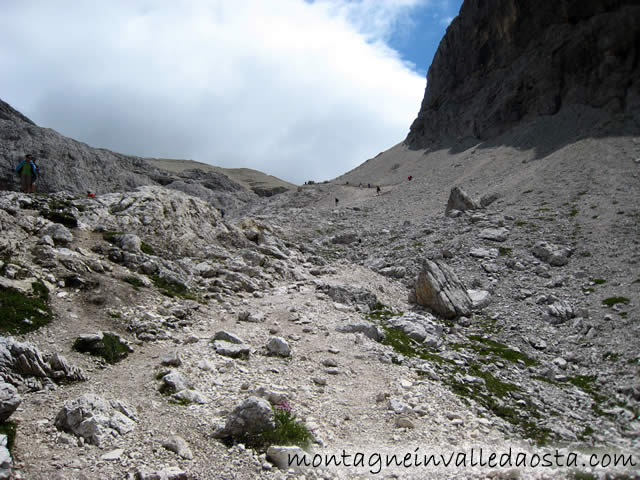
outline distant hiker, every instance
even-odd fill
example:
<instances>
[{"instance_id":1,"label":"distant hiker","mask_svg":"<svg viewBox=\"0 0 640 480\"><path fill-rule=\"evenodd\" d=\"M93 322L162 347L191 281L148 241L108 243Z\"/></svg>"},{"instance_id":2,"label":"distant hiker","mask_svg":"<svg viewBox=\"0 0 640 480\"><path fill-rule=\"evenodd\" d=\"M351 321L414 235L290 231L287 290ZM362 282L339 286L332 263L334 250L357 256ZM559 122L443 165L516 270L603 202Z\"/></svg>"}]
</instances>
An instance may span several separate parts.
<instances>
[{"instance_id":1,"label":"distant hiker","mask_svg":"<svg viewBox=\"0 0 640 480\"><path fill-rule=\"evenodd\" d=\"M376 189L377 195L380 195L381 190L380 186L376 186Z\"/></svg>"},{"instance_id":2,"label":"distant hiker","mask_svg":"<svg viewBox=\"0 0 640 480\"><path fill-rule=\"evenodd\" d=\"M225 213L224 209L220 209L220 213L222 218L224 218L225 214Z\"/></svg>"},{"instance_id":3,"label":"distant hiker","mask_svg":"<svg viewBox=\"0 0 640 480\"><path fill-rule=\"evenodd\" d=\"M335 198L335 203L336 207L337 207L339 203L339 199L337 198Z\"/></svg>"},{"instance_id":4,"label":"distant hiker","mask_svg":"<svg viewBox=\"0 0 640 480\"><path fill-rule=\"evenodd\" d=\"M410 174L408 177L408 181L411 181L412 180L412 176Z\"/></svg>"},{"instance_id":5,"label":"distant hiker","mask_svg":"<svg viewBox=\"0 0 640 480\"><path fill-rule=\"evenodd\" d=\"M87 197L91 198L95 198L96 195L94 195L96 194L89 191L87 191Z\"/></svg>"},{"instance_id":6,"label":"distant hiker","mask_svg":"<svg viewBox=\"0 0 640 480\"><path fill-rule=\"evenodd\" d=\"M24 161L23 161L16 167L15 172L21 179L21 191L24 193L35 193L35 183L39 172L39 168L35 163L31 154L27 154Z\"/></svg>"},{"instance_id":7,"label":"distant hiker","mask_svg":"<svg viewBox=\"0 0 640 480\"><path fill-rule=\"evenodd\" d=\"M369 182L368 187L369 188L371 188L371 184Z\"/></svg>"}]
</instances>

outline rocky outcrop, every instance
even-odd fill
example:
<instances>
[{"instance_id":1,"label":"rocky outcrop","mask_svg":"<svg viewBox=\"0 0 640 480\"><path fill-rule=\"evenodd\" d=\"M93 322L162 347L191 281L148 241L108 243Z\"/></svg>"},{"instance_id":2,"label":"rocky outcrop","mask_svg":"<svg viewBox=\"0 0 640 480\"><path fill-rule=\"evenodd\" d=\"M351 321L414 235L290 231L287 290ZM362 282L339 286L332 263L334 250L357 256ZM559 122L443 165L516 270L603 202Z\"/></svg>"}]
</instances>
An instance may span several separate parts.
<instances>
[{"instance_id":1,"label":"rocky outcrop","mask_svg":"<svg viewBox=\"0 0 640 480\"><path fill-rule=\"evenodd\" d=\"M441 262L426 260L415 284L415 302L430 309L447 319L469 315L471 312L472 303L462 283L454 272L445 264Z\"/></svg>"},{"instance_id":2,"label":"rocky outcrop","mask_svg":"<svg viewBox=\"0 0 640 480\"><path fill-rule=\"evenodd\" d=\"M65 358L57 354L49 355L43 355L36 346L30 343L19 342L9 337L0 337L0 375L8 382L19 387L30 389L40 389L43 385L52 381L80 381L87 379L79 368L69 365Z\"/></svg>"},{"instance_id":3,"label":"rocky outcrop","mask_svg":"<svg viewBox=\"0 0 640 480\"><path fill-rule=\"evenodd\" d=\"M77 436L82 438L87 442L98 446L102 445L111 438L126 434L134 429L138 420L134 411L124 403L116 400L107 401L93 394L85 394L77 399L67 402L57 415L55 422L56 427L62 430L70 432Z\"/></svg>"},{"instance_id":4,"label":"rocky outcrop","mask_svg":"<svg viewBox=\"0 0 640 480\"><path fill-rule=\"evenodd\" d=\"M584 105L616 113L630 114L637 121L640 116L640 69L637 34L640 27L640 7L636 2L621 0L598 0L546 2L542 4L518 0L493 0L482 2L466 0L457 18L453 20L439 46L427 76L427 87L418 116L412 125L406 141L411 148L425 148L437 140L470 137L485 139L498 135L520 122L542 115L553 115L569 105Z\"/></svg>"},{"instance_id":5,"label":"rocky outcrop","mask_svg":"<svg viewBox=\"0 0 640 480\"><path fill-rule=\"evenodd\" d=\"M40 127L0 99L0 170L4 172L0 178L0 190L18 190L19 184L12 171L27 153L32 153L41 172L37 182L38 191L45 192L69 191L85 195L88 190L99 194L116 191L127 191L143 185L160 185L198 197L228 212L238 210L259 197L275 195L288 190L287 183L274 178L278 186L265 184L258 188L239 184L220 171L205 170L207 164L200 168L188 168L181 171L169 171L157 166L170 161L126 155L99 148L94 148L86 144L64 136L51 129ZM269 178L260 172L255 172L258 178Z\"/></svg>"}]
</instances>

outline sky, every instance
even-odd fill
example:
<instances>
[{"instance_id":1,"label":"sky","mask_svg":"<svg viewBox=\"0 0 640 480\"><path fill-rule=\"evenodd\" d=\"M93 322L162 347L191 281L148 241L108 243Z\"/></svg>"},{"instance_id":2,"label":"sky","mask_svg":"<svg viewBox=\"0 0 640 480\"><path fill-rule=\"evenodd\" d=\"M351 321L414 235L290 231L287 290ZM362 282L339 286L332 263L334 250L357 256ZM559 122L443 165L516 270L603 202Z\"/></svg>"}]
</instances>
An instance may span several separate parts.
<instances>
[{"instance_id":1,"label":"sky","mask_svg":"<svg viewBox=\"0 0 640 480\"><path fill-rule=\"evenodd\" d=\"M333 179L403 140L418 112L426 84L426 72L448 24L457 15L463 0L111 0L1 0L0 38L0 98L38 124L93 146L144 157L189 159L229 168L254 168L294 183Z\"/></svg>"}]
</instances>

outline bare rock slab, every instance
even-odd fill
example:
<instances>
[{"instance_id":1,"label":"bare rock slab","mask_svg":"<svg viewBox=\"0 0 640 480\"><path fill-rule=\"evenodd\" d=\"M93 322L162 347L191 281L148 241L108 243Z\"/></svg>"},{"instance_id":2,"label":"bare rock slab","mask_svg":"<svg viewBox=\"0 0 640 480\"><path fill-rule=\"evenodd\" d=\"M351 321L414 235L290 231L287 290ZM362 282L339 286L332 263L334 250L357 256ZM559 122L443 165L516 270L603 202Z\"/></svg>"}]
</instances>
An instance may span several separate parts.
<instances>
[{"instance_id":1,"label":"bare rock slab","mask_svg":"<svg viewBox=\"0 0 640 480\"><path fill-rule=\"evenodd\" d=\"M498 242L503 242L507 240L510 231L503 227L499 228L488 228L483 230L479 233L479 237L485 239Z\"/></svg>"},{"instance_id":2,"label":"bare rock slab","mask_svg":"<svg viewBox=\"0 0 640 480\"><path fill-rule=\"evenodd\" d=\"M249 356L250 352L250 346L246 344L242 344L232 343L228 341L222 340L215 340L213 343L213 347L218 354L232 358L238 358L245 357Z\"/></svg>"},{"instance_id":3,"label":"bare rock slab","mask_svg":"<svg viewBox=\"0 0 640 480\"><path fill-rule=\"evenodd\" d=\"M471 313L472 303L463 284L452 269L442 262L438 261L425 260L422 270L419 274L415 284L415 295L416 303L431 309L436 313L448 319L460 316L466 316Z\"/></svg>"}]
</instances>

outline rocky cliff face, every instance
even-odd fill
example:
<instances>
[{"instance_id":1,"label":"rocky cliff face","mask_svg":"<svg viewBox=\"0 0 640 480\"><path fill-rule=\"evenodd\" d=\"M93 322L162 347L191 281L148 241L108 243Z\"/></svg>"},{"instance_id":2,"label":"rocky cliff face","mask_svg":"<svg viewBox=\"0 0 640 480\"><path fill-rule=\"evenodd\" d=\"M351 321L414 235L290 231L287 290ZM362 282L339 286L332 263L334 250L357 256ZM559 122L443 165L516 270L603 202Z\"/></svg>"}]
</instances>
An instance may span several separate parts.
<instances>
[{"instance_id":1,"label":"rocky cliff face","mask_svg":"<svg viewBox=\"0 0 640 480\"><path fill-rule=\"evenodd\" d=\"M427 87L418 117L413 123L406 141L411 148L425 148L436 140L472 137L485 140L501 133L521 122L543 115L553 115L568 105L585 105L616 114L626 114L625 119L638 125L640 116L640 7L636 1L612 0L563 0L556 2L530 2L522 0L467 0L441 42L427 76Z\"/></svg>"}]
</instances>

